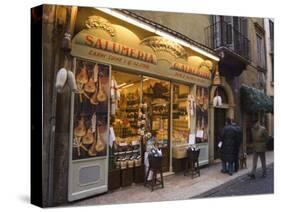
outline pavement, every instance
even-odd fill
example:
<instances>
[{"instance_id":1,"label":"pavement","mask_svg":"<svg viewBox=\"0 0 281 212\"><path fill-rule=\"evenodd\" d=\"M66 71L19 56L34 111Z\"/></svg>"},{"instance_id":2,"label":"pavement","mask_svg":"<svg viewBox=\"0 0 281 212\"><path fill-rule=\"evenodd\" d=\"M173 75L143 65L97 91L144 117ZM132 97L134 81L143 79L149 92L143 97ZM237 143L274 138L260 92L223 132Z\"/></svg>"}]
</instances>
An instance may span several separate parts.
<instances>
[{"instance_id":1,"label":"pavement","mask_svg":"<svg viewBox=\"0 0 281 212\"><path fill-rule=\"evenodd\" d=\"M272 163L267 166L267 175L266 177L262 177L262 169L260 168L257 170L256 175L256 179L253 179L249 178L247 174L243 175L232 180L217 187L197 196L193 197L194 198L218 197L235 196L248 195L269 194L273 194L274 192L274 164Z\"/></svg>"},{"instance_id":2,"label":"pavement","mask_svg":"<svg viewBox=\"0 0 281 212\"><path fill-rule=\"evenodd\" d=\"M74 202L67 205L70 206L100 205L115 204L122 204L133 203L152 202L167 201L184 200L189 199L195 197L205 197L204 194L209 191L223 185L230 184L233 180L243 178L246 174L250 172L252 164L252 155L248 155L247 160L247 164L248 168L242 169L230 176L227 174L223 174L220 172L221 168L221 163L219 162L210 165L200 169L201 176L192 179L190 175L185 176L181 173L176 174L164 177L164 188L155 189L152 193L149 188L145 187L141 184L134 185L127 187L123 187L114 191L103 194ZM266 161L267 165L273 164L274 156L274 151L266 152ZM257 168L262 167L259 160Z\"/></svg>"}]
</instances>

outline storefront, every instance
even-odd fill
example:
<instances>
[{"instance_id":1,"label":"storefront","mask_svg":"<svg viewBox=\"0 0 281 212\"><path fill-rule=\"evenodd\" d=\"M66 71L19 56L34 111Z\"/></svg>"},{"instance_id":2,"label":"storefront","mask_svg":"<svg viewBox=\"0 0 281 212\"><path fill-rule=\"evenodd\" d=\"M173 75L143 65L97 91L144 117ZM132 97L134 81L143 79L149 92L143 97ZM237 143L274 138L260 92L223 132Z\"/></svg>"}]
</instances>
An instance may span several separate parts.
<instances>
[{"instance_id":1,"label":"storefront","mask_svg":"<svg viewBox=\"0 0 281 212\"><path fill-rule=\"evenodd\" d=\"M142 181L144 174L144 153L153 145L157 145L163 152L163 171L168 172L176 171L181 169L180 160L185 157L187 145L196 144L200 149L200 165L209 164L210 127L209 94L211 90L212 80L218 61L217 57L209 53L204 54L202 48L185 45L181 45L168 37L128 22L123 18L115 16L104 9L80 8L78 11L74 37L73 37L71 54L74 58L73 63L79 93L73 94L71 104L69 182L68 197L70 201L101 193L106 192L110 186L115 187L128 185ZM148 140L148 135L153 136Z\"/></svg>"}]
</instances>

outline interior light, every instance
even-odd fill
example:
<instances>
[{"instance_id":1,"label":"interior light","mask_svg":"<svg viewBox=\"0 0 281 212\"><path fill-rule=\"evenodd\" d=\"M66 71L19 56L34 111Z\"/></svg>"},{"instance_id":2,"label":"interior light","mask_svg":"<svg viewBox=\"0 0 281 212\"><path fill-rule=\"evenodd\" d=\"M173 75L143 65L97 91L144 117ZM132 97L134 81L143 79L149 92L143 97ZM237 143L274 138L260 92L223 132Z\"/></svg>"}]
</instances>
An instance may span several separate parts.
<instances>
[{"instance_id":1,"label":"interior light","mask_svg":"<svg viewBox=\"0 0 281 212\"><path fill-rule=\"evenodd\" d=\"M121 87L127 85L127 83L123 83L119 85L118 86L119 89Z\"/></svg>"},{"instance_id":2,"label":"interior light","mask_svg":"<svg viewBox=\"0 0 281 212\"><path fill-rule=\"evenodd\" d=\"M146 24L140 21L133 18L128 15L121 13L112 9L106 8L95 8L103 12L118 18L122 20L137 26L141 28L151 32L168 39L182 45L195 51L212 59L216 61L219 61L219 57L216 56L204 50L199 48L196 46L191 44L185 40L178 38L164 31L157 29L154 27L148 24Z\"/></svg>"}]
</instances>

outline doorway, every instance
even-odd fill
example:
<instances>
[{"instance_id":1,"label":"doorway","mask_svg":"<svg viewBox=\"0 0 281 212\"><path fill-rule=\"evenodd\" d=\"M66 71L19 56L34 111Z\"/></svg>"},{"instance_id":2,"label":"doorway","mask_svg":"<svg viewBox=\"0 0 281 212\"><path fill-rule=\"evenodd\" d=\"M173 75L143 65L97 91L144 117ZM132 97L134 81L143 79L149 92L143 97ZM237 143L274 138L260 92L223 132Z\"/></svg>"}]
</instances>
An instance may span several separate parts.
<instances>
[{"instance_id":1,"label":"doorway","mask_svg":"<svg viewBox=\"0 0 281 212\"><path fill-rule=\"evenodd\" d=\"M143 85L142 89L143 93L143 103L147 104L147 126L148 130L152 133L154 143L152 144L161 149L163 157L162 168L163 172L168 172L170 167L170 136L169 132L170 120L170 100L171 102L170 93L170 89L171 83L168 81L158 79L146 76L143 76ZM152 148L150 145L146 145L146 149Z\"/></svg>"},{"instance_id":2,"label":"doorway","mask_svg":"<svg viewBox=\"0 0 281 212\"><path fill-rule=\"evenodd\" d=\"M215 108L214 113L214 159L216 159L220 158L220 151L219 153L218 143L220 142L222 134L223 129L225 124L226 116L226 109L224 108Z\"/></svg>"}]
</instances>

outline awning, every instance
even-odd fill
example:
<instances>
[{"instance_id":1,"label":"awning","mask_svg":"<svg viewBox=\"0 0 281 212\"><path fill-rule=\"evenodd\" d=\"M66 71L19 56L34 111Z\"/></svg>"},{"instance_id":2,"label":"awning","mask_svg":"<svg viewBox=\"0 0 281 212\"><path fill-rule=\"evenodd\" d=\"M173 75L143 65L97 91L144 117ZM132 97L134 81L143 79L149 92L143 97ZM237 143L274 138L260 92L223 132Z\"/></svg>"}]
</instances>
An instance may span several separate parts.
<instances>
[{"instance_id":1,"label":"awning","mask_svg":"<svg viewBox=\"0 0 281 212\"><path fill-rule=\"evenodd\" d=\"M273 113L273 99L268 96L260 90L256 88L247 86L246 85L242 85L240 89L240 96L241 108L246 112L252 113L253 112L263 111Z\"/></svg>"}]
</instances>

